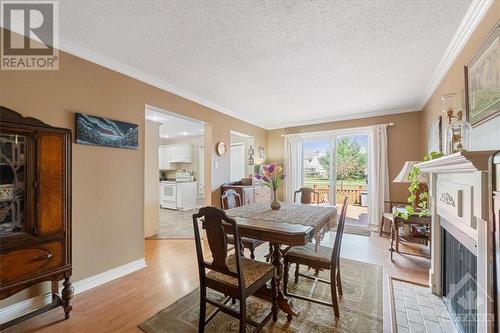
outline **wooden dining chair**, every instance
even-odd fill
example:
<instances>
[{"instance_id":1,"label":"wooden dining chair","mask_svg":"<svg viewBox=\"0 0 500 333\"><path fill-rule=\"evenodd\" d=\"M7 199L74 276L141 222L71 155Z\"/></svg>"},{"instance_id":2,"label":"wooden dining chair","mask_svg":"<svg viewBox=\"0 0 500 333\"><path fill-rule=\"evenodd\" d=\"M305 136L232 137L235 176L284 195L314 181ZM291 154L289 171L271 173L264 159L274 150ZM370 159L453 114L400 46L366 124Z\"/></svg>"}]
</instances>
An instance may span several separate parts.
<instances>
[{"instance_id":1,"label":"wooden dining chair","mask_svg":"<svg viewBox=\"0 0 500 333\"><path fill-rule=\"evenodd\" d=\"M204 332L205 325L220 311L239 319L240 323L239 328L240 333L246 332L246 323L256 327L255 332L259 331L272 317L273 321L277 321L277 283L275 266L271 264L246 258L241 255L240 243L236 241L234 254L228 255L226 233L230 233L238 240L239 235L236 221L226 215L224 211L215 207L203 207L193 217L193 223L199 272L200 290L199 332ZM271 312L259 323L246 318L246 299L271 281L272 299ZM206 236L212 256L212 262L205 261L199 231L198 220L202 221L203 227L206 231ZM207 288L215 290L226 296L221 303L207 298ZM217 310L206 320L206 303L216 306ZM233 299L239 299L239 312L226 304Z\"/></svg>"},{"instance_id":2,"label":"wooden dining chair","mask_svg":"<svg viewBox=\"0 0 500 333\"><path fill-rule=\"evenodd\" d=\"M221 206L223 210L238 207L242 205L241 197L234 189L229 189L224 192L221 197ZM255 260L255 249L264 243L264 241L259 240L251 238L241 237L241 242L245 248L249 249L250 253L250 258ZM234 239L233 235L227 235L227 239L228 243L234 245Z\"/></svg>"},{"instance_id":3,"label":"wooden dining chair","mask_svg":"<svg viewBox=\"0 0 500 333\"><path fill-rule=\"evenodd\" d=\"M316 303L333 307L335 316L339 318L339 309L337 295L337 290L340 298L342 295L342 290L340 268L340 254L342 238L344 228L348 197L345 197L343 203L340 217L337 225L337 229L333 248L318 245L316 250L316 245L311 243L298 247L293 247L284 255L284 279L283 290L286 295ZM293 294L287 292L288 277L289 271L289 266L293 263L300 265L306 265L316 270L330 270L330 281L321 278L300 273L296 269L295 276L295 283L298 283L299 275L314 280L313 287L308 296ZM314 292L319 282L330 284L332 303L313 298Z\"/></svg>"},{"instance_id":4,"label":"wooden dining chair","mask_svg":"<svg viewBox=\"0 0 500 333\"><path fill-rule=\"evenodd\" d=\"M319 204L319 202L320 196L318 192L314 191L314 189L306 187L303 187L298 190L294 192L294 204L297 200L297 194L301 193L300 203L305 204L309 204L314 203Z\"/></svg>"}]
</instances>

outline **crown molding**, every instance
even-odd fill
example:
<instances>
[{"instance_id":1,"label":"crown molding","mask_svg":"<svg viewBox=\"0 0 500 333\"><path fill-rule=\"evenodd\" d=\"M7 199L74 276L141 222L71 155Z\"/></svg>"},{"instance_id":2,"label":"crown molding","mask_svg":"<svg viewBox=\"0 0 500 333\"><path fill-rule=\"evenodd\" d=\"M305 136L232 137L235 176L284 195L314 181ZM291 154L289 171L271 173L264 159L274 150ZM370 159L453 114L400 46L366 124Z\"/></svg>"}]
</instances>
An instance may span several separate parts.
<instances>
[{"instance_id":1,"label":"crown molding","mask_svg":"<svg viewBox=\"0 0 500 333\"><path fill-rule=\"evenodd\" d=\"M448 46L439 63L433 75L424 90L419 100L418 109L423 109L452 65L463 48L491 5L494 3L494 0L473 0Z\"/></svg>"},{"instance_id":2,"label":"crown molding","mask_svg":"<svg viewBox=\"0 0 500 333\"><path fill-rule=\"evenodd\" d=\"M108 57L81 47L76 44L60 38L60 50L83 59L138 80L160 89L171 93L197 103L211 109L262 128L266 128L262 123L256 122L214 102L206 99L198 95L178 87L168 82L146 73L133 67L114 60Z\"/></svg>"},{"instance_id":3,"label":"crown molding","mask_svg":"<svg viewBox=\"0 0 500 333\"><path fill-rule=\"evenodd\" d=\"M290 122L286 123L274 124L268 125L267 129L270 130L309 125L313 125L317 124L342 121L358 119L397 114L420 111L419 107L415 105L406 107L365 112L346 115L341 116L337 116L325 118L321 118L305 121Z\"/></svg>"}]
</instances>

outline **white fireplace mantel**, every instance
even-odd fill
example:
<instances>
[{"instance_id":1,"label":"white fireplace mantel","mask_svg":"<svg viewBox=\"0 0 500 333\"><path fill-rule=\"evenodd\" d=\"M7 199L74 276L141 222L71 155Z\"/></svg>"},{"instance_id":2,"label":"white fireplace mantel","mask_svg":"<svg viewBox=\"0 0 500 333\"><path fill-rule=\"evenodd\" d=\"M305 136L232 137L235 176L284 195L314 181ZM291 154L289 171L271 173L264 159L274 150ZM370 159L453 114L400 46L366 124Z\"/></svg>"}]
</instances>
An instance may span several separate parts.
<instances>
[{"instance_id":1,"label":"white fireplace mantel","mask_svg":"<svg viewBox=\"0 0 500 333\"><path fill-rule=\"evenodd\" d=\"M489 151L479 151L477 152L459 152L441 157L441 158L419 163L416 165L422 172L431 173L471 173L477 171L488 171L488 160L493 152Z\"/></svg>"},{"instance_id":2,"label":"white fireplace mantel","mask_svg":"<svg viewBox=\"0 0 500 333\"><path fill-rule=\"evenodd\" d=\"M442 255L442 227L477 257L477 284L478 288L477 307L478 313L492 313L492 303L488 301L492 291L492 235L491 225L488 223L489 217L488 186L488 170L489 160L493 152L489 151L477 151L475 152L461 152L452 154L436 159L416 164L420 171L429 174L429 204L432 216L431 233L431 265L429 277L430 286L433 293L440 296L444 296L442 286L443 282ZM491 332L491 326L484 320L478 323L478 332Z\"/></svg>"}]
</instances>

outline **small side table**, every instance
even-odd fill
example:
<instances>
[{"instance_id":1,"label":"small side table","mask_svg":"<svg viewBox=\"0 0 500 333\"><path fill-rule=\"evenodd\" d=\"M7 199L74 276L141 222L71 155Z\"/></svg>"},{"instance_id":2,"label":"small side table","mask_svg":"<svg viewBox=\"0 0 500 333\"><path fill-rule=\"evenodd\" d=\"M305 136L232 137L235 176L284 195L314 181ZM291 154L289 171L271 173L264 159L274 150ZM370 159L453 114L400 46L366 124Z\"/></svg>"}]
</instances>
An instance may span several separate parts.
<instances>
[{"instance_id":1,"label":"small side table","mask_svg":"<svg viewBox=\"0 0 500 333\"><path fill-rule=\"evenodd\" d=\"M399 227L403 225L416 226L421 226L425 225L430 227L431 224L431 217L421 217L417 215L410 215L406 220L400 217L395 216L392 224L391 233L391 245L390 249L391 255L391 260L393 260L393 255L395 251L399 254L418 256L420 257L431 258L428 256L405 252L401 252L399 249L399 242L403 241L411 243L416 243L420 244L425 243L429 244L429 250L431 247L431 235L429 227L429 232L421 236L417 237L412 236L411 234L407 236L399 236ZM404 210L404 208L394 208L396 214L398 210Z\"/></svg>"}]
</instances>

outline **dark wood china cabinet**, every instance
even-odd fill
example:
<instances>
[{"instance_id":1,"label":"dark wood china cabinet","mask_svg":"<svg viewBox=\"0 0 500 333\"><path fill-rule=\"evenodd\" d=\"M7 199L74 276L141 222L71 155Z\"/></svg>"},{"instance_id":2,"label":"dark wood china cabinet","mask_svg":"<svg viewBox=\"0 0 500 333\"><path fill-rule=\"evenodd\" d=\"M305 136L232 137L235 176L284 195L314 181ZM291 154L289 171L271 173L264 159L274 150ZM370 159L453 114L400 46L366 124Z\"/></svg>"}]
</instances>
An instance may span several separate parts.
<instances>
[{"instance_id":1,"label":"dark wood china cabinet","mask_svg":"<svg viewBox=\"0 0 500 333\"><path fill-rule=\"evenodd\" d=\"M58 306L63 306L66 319L70 316L73 291L70 279L72 273L71 254L71 132L67 129L53 127L33 118L26 118L14 111L0 106L0 299L4 299L26 288L44 281L52 281L52 303L31 313L2 324L1 329ZM63 279L63 291L59 294L59 283Z\"/></svg>"}]
</instances>

